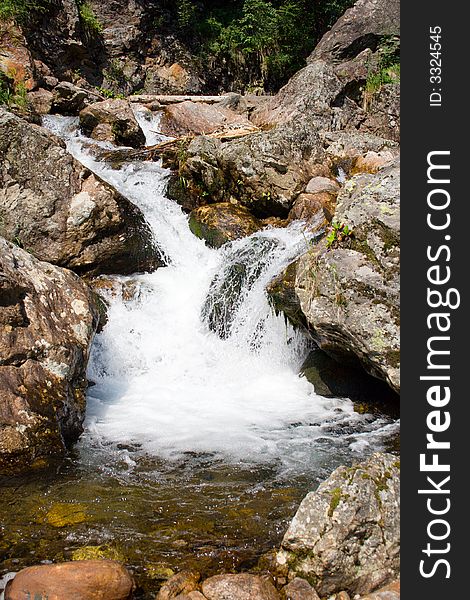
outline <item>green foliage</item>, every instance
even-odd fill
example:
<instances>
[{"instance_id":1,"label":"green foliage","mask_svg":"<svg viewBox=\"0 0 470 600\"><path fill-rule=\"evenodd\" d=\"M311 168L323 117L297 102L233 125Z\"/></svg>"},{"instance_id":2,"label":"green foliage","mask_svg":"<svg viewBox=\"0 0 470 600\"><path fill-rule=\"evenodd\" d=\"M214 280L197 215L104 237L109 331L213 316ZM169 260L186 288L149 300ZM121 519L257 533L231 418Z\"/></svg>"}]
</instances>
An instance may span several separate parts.
<instances>
[{"instance_id":1,"label":"green foliage","mask_svg":"<svg viewBox=\"0 0 470 600\"><path fill-rule=\"evenodd\" d=\"M0 78L0 105L9 105L11 101L13 93L7 81L2 78Z\"/></svg>"},{"instance_id":2,"label":"green foliage","mask_svg":"<svg viewBox=\"0 0 470 600\"><path fill-rule=\"evenodd\" d=\"M85 1L79 0L77 3L79 12L80 20L87 34L92 37L96 36L101 34L103 30L103 26L97 18L93 11L92 7Z\"/></svg>"},{"instance_id":3,"label":"green foliage","mask_svg":"<svg viewBox=\"0 0 470 600\"><path fill-rule=\"evenodd\" d=\"M123 94L117 93L112 90L105 88L101 87L97 87L96 89L100 94L106 98L113 99L125 99L125 95Z\"/></svg>"},{"instance_id":4,"label":"green foliage","mask_svg":"<svg viewBox=\"0 0 470 600\"><path fill-rule=\"evenodd\" d=\"M349 226L338 222L333 222L331 225L331 229L329 233L326 238L328 248L330 248L337 244L353 237L353 232Z\"/></svg>"},{"instance_id":5,"label":"green foliage","mask_svg":"<svg viewBox=\"0 0 470 600\"><path fill-rule=\"evenodd\" d=\"M400 64L399 60L400 42L398 38L390 37L383 40L378 50L379 59L377 67L370 70L366 82L364 93L364 108L368 109L375 94L379 92L383 85L391 83L398 83L400 80Z\"/></svg>"},{"instance_id":6,"label":"green foliage","mask_svg":"<svg viewBox=\"0 0 470 600\"><path fill-rule=\"evenodd\" d=\"M211 67L220 66L228 72L240 72L246 90L257 90L276 89L305 64L305 59L323 34L349 6L353 5L353 0L324 0L320 2L307 0L176 0L172 9L184 40L193 46L192 51ZM154 26L164 27L164 20L160 14ZM171 21L167 21L167 26L171 28Z\"/></svg>"},{"instance_id":7,"label":"green foliage","mask_svg":"<svg viewBox=\"0 0 470 600\"><path fill-rule=\"evenodd\" d=\"M27 89L24 82L20 81L15 84L13 79L15 75L14 73L10 73L6 76L0 72L0 105L5 105L9 107L15 106L22 109L26 109L29 105L27 95Z\"/></svg>"},{"instance_id":8,"label":"green foliage","mask_svg":"<svg viewBox=\"0 0 470 600\"><path fill-rule=\"evenodd\" d=\"M196 23L197 12L197 8L195 4L190 0L177 0L177 10L178 24L180 28L184 29L188 29Z\"/></svg>"},{"instance_id":9,"label":"green foliage","mask_svg":"<svg viewBox=\"0 0 470 600\"><path fill-rule=\"evenodd\" d=\"M13 19L19 21L25 21L32 13L37 12L45 11L50 4L50 0L0 0L0 20Z\"/></svg>"}]
</instances>

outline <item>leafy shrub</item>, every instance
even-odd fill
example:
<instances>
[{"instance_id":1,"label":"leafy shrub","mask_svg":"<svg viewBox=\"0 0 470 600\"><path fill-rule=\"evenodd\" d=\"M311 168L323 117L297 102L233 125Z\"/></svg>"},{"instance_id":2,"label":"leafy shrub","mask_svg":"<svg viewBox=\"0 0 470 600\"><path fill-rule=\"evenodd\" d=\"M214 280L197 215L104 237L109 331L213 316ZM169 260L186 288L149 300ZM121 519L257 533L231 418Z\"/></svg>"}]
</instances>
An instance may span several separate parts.
<instances>
[{"instance_id":1,"label":"leafy shrub","mask_svg":"<svg viewBox=\"0 0 470 600\"><path fill-rule=\"evenodd\" d=\"M51 0L0 0L0 20L14 19L18 21L25 21L32 13L44 11L49 7Z\"/></svg>"},{"instance_id":2,"label":"leafy shrub","mask_svg":"<svg viewBox=\"0 0 470 600\"><path fill-rule=\"evenodd\" d=\"M78 5L80 20L87 34L92 37L101 34L103 30L103 27L99 20L98 20L91 7L86 1L79 0Z\"/></svg>"}]
</instances>

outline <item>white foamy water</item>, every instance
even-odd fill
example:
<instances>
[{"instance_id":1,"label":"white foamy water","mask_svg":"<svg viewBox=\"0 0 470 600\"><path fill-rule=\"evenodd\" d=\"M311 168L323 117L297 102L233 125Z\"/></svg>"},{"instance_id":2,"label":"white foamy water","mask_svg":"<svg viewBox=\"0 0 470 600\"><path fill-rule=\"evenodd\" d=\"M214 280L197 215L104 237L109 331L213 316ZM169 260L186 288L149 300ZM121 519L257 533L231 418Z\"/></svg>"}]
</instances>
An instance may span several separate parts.
<instances>
[{"instance_id":1,"label":"white foamy water","mask_svg":"<svg viewBox=\"0 0 470 600\"><path fill-rule=\"evenodd\" d=\"M88 376L96 384L90 389L85 438L89 444L123 443L136 445L145 452L166 458L179 457L188 452L205 453L237 461L276 461L298 463L300 469L306 469L316 441L339 439L334 426L344 429L343 441L363 450L369 443L378 444L381 429L386 423L354 412L352 403L346 399L328 399L318 396L309 382L297 374L309 348L309 341L271 310L265 291L266 284L307 248L308 241L300 223L285 229L269 229L225 246L219 250L210 249L190 232L187 218L178 205L165 196L167 172L156 162L135 162L115 171L108 163L97 161L89 150L90 141L77 134L76 120L66 117L47 117L44 124L66 140L69 149L78 160L111 184L142 209L168 265L152 273L114 279L133 290L131 297L109 296L108 324L94 342ZM151 146L164 138L158 134L158 118L139 108L136 114Z\"/></svg>"}]
</instances>

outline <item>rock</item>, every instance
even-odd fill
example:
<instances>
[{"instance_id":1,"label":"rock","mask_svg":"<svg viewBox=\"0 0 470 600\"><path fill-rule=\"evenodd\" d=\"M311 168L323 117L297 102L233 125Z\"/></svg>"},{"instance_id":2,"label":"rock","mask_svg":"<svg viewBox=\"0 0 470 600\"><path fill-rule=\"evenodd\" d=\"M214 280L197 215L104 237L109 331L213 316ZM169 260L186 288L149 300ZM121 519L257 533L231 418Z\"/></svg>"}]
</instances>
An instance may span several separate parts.
<instances>
[{"instance_id":1,"label":"rock","mask_svg":"<svg viewBox=\"0 0 470 600\"><path fill-rule=\"evenodd\" d=\"M176 597L187 594L196 590L200 577L199 573L192 571L181 571L164 583L157 595L155 600L171 600Z\"/></svg>"},{"instance_id":2,"label":"rock","mask_svg":"<svg viewBox=\"0 0 470 600\"><path fill-rule=\"evenodd\" d=\"M50 68L43 62L39 60L34 60L34 64L36 73L36 80L38 87L43 88L49 91L53 90L59 83L59 81L53 74Z\"/></svg>"},{"instance_id":3,"label":"rock","mask_svg":"<svg viewBox=\"0 0 470 600\"><path fill-rule=\"evenodd\" d=\"M193 56L188 52L184 51L175 38L170 43L171 48L178 53L182 60L169 64L160 64L161 60L151 58L147 58L145 62L145 80L143 84L143 89L148 93L183 94L191 93L196 94L200 94L203 89L204 82ZM179 63L184 61L185 66Z\"/></svg>"},{"instance_id":4,"label":"rock","mask_svg":"<svg viewBox=\"0 0 470 600\"><path fill-rule=\"evenodd\" d=\"M287 268L270 282L266 290L271 303L277 313L283 313L295 327L302 327L307 329L308 325L304 314L301 308L299 299L295 290L296 272L296 262L290 264Z\"/></svg>"},{"instance_id":5,"label":"rock","mask_svg":"<svg viewBox=\"0 0 470 600\"><path fill-rule=\"evenodd\" d=\"M37 114L42 115L50 114L54 97L53 93L44 89L40 88L40 89L28 93L28 99L33 107Z\"/></svg>"},{"instance_id":6,"label":"rock","mask_svg":"<svg viewBox=\"0 0 470 600\"><path fill-rule=\"evenodd\" d=\"M288 217L289 221L299 220L303 220L311 225L311 229L316 230L326 227L328 222L331 222L336 202L336 194L332 194L327 192L321 192L317 193L303 193L298 196L289 212Z\"/></svg>"},{"instance_id":7,"label":"rock","mask_svg":"<svg viewBox=\"0 0 470 600\"><path fill-rule=\"evenodd\" d=\"M320 599L314 588L305 580L301 578L296 577L287 585L282 589L281 595L283 600L320 600Z\"/></svg>"},{"instance_id":8,"label":"rock","mask_svg":"<svg viewBox=\"0 0 470 600\"><path fill-rule=\"evenodd\" d=\"M400 531L399 526L399 463L393 455L376 453L366 461L349 467L340 467L314 492L309 493L302 502L284 537L276 559L280 567L287 567L290 577L301 576L314 585L319 595L327 596L344 589L350 594L365 594L395 579L399 570Z\"/></svg>"},{"instance_id":9,"label":"rock","mask_svg":"<svg viewBox=\"0 0 470 600\"><path fill-rule=\"evenodd\" d=\"M343 591L342 591L335 595L334 600L351 600L349 595L347 592Z\"/></svg>"},{"instance_id":10,"label":"rock","mask_svg":"<svg viewBox=\"0 0 470 600\"><path fill-rule=\"evenodd\" d=\"M400 235L399 212L399 165L397 161L393 166L382 169L377 175L357 175L347 182L338 197L334 222L347 225L353 233L342 240L333 241L330 247L321 246L303 256L298 262L296 282L296 292L314 339L323 350L336 359L362 365L369 373L386 381L397 393L400 387L399 374L399 243Z\"/></svg>"},{"instance_id":11,"label":"rock","mask_svg":"<svg viewBox=\"0 0 470 600\"><path fill-rule=\"evenodd\" d=\"M53 504L49 511L45 514L45 522L54 527L60 528L81 523L86 521L86 505L77 503L58 502Z\"/></svg>"},{"instance_id":12,"label":"rock","mask_svg":"<svg viewBox=\"0 0 470 600\"><path fill-rule=\"evenodd\" d=\"M366 173L376 173L383 167L392 165L395 158L391 151L384 151L380 152L368 151L365 155L357 157L351 174Z\"/></svg>"},{"instance_id":13,"label":"rock","mask_svg":"<svg viewBox=\"0 0 470 600\"><path fill-rule=\"evenodd\" d=\"M35 85L35 65L25 39L21 30L14 22L2 19L0 23L0 35L1 39L0 54L0 72L4 74L7 78L12 79L15 88L22 87L25 92L32 90Z\"/></svg>"},{"instance_id":14,"label":"rock","mask_svg":"<svg viewBox=\"0 0 470 600\"><path fill-rule=\"evenodd\" d=\"M85 397L87 384L85 371L91 342L97 323L98 315L91 292L77 276L66 270L37 260L31 254L0 238L0 387L2 391L0 402L0 472L28 467L35 459L54 454L60 454L75 441L81 433L85 410Z\"/></svg>"},{"instance_id":15,"label":"rock","mask_svg":"<svg viewBox=\"0 0 470 600\"><path fill-rule=\"evenodd\" d=\"M134 589L133 579L127 570L118 562L105 560L90 560L29 567L19 572L13 580L8 583L5 592L5 600L27 600L31 598L48 598L48 600L101 600L130 600Z\"/></svg>"},{"instance_id":16,"label":"rock","mask_svg":"<svg viewBox=\"0 0 470 600\"><path fill-rule=\"evenodd\" d=\"M241 206L227 202L202 206L192 211L190 215L189 226L192 232L198 237L204 239L209 246L217 248L221 246L226 242L250 235L263 227L262 223L258 220L245 208Z\"/></svg>"},{"instance_id":17,"label":"rock","mask_svg":"<svg viewBox=\"0 0 470 600\"><path fill-rule=\"evenodd\" d=\"M184 594L176 596L176 600L207 600L205 596L201 593L198 591L193 591L188 594Z\"/></svg>"},{"instance_id":18,"label":"rock","mask_svg":"<svg viewBox=\"0 0 470 600\"><path fill-rule=\"evenodd\" d=\"M75 160L66 150L63 143L55 136L44 129L30 124L6 111L0 110L0 234L31 252L40 259L87 274L114 273L130 273L154 268L161 263L154 248L150 231L139 209Z\"/></svg>"},{"instance_id":19,"label":"rock","mask_svg":"<svg viewBox=\"0 0 470 600\"><path fill-rule=\"evenodd\" d=\"M167 135L176 137L191 134L195 134L199 135L212 133L222 128L235 125L240 128L253 128L253 125L243 116L220 104L216 105L197 102L184 101L179 103L170 105L165 107L160 124L160 128L161 132Z\"/></svg>"},{"instance_id":20,"label":"rock","mask_svg":"<svg viewBox=\"0 0 470 600\"><path fill-rule=\"evenodd\" d=\"M205 580L202 585L202 591L207 600L279 600L279 596L273 585L269 582L258 576L247 574L229 574L225 575L218 575Z\"/></svg>"},{"instance_id":21,"label":"rock","mask_svg":"<svg viewBox=\"0 0 470 600\"><path fill-rule=\"evenodd\" d=\"M387 55L387 60L398 61L399 39L399 0L358 0L353 8L349 9L325 35L311 54L305 67L295 74L277 94L254 111L250 119L259 126L289 123L298 118L307 119L313 129L332 130L364 131L376 134L397 141L399 134L399 83L393 84L388 91L388 85L379 85L372 92L366 84L372 75L380 73L383 68L383 57Z\"/></svg>"},{"instance_id":22,"label":"rock","mask_svg":"<svg viewBox=\"0 0 470 600\"><path fill-rule=\"evenodd\" d=\"M192 199L196 207L200 202L200 198L205 196L216 202L225 202L231 199L235 199L250 210L257 218L265 218L273 216L285 218L298 194L303 191L311 176L312 169L318 162L323 153L318 133L300 118L289 124L276 127L269 131L246 135L241 138L222 142L219 140L202 136L195 139L175 159L173 164L185 186L181 193Z\"/></svg>"},{"instance_id":23,"label":"rock","mask_svg":"<svg viewBox=\"0 0 470 600\"><path fill-rule=\"evenodd\" d=\"M102 141L109 141L118 145L129 146L134 148L138 148L145 145L145 136L132 111L130 104L127 100L114 100L110 99L92 104L84 109L80 111L80 126L85 134L95 139Z\"/></svg>"},{"instance_id":24,"label":"rock","mask_svg":"<svg viewBox=\"0 0 470 600\"><path fill-rule=\"evenodd\" d=\"M116 547L105 544L98 546L84 546L73 551L71 557L72 561L95 560L104 560L102 559L114 560L120 562L124 562L125 558L123 554Z\"/></svg>"},{"instance_id":25,"label":"rock","mask_svg":"<svg viewBox=\"0 0 470 600\"><path fill-rule=\"evenodd\" d=\"M380 165L375 164L373 169L370 171L368 167L370 162L375 155L374 163L381 162L381 166L387 166L397 158L399 154L399 147L397 142L379 137L371 134L359 132L338 132L323 132L321 136L326 152L327 160L330 164L332 169L337 172L340 171L337 175L349 176L363 171L359 166L356 170L356 165L359 161L360 166L363 160L366 166L365 171L367 172L375 172Z\"/></svg>"},{"instance_id":26,"label":"rock","mask_svg":"<svg viewBox=\"0 0 470 600\"><path fill-rule=\"evenodd\" d=\"M67 81L61 81L55 88L51 112L75 116L88 105L94 102L98 102L101 98L100 94L93 93L88 90L79 87Z\"/></svg>"},{"instance_id":27,"label":"rock","mask_svg":"<svg viewBox=\"0 0 470 600\"><path fill-rule=\"evenodd\" d=\"M398 36L400 32L400 23L399 19L400 11L399 0L358 0L353 7L347 10L344 14L322 38L308 59L310 63L320 59L332 61L342 61L358 54L366 48L378 48L381 38Z\"/></svg>"},{"instance_id":28,"label":"rock","mask_svg":"<svg viewBox=\"0 0 470 600\"><path fill-rule=\"evenodd\" d=\"M393 390L383 381L371 376L361 368L354 368L343 362L338 362L319 349L315 349L308 356L301 368L301 372L314 387L316 393L326 397L349 398L354 402L359 404L358 408L365 408L367 412L374 412L373 407L387 407L387 412L398 413L399 403L399 398Z\"/></svg>"},{"instance_id":29,"label":"rock","mask_svg":"<svg viewBox=\"0 0 470 600\"><path fill-rule=\"evenodd\" d=\"M317 176L309 180L305 192L308 194L313 194L324 193L337 194L340 188L340 186L337 181L325 177Z\"/></svg>"},{"instance_id":30,"label":"rock","mask_svg":"<svg viewBox=\"0 0 470 600\"><path fill-rule=\"evenodd\" d=\"M361 600L400 600L400 581L396 581L361 598Z\"/></svg>"}]
</instances>

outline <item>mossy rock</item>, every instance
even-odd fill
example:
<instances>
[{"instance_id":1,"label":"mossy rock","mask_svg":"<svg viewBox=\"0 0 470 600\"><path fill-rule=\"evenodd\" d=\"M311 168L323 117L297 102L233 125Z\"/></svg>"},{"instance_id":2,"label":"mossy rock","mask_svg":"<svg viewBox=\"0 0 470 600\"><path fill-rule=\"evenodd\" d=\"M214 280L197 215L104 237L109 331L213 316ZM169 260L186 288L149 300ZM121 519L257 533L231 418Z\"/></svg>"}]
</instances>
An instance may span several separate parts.
<instances>
[{"instance_id":1,"label":"mossy rock","mask_svg":"<svg viewBox=\"0 0 470 600\"><path fill-rule=\"evenodd\" d=\"M54 527L60 528L71 525L75 525L86 521L87 519L86 506L82 504L72 503L63 503L59 502L52 505L52 506L45 516L45 522Z\"/></svg>"},{"instance_id":2,"label":"mossy rock","mask_svg":"<svg viewBox=\"0 0 470 600\"><path fill-rule=\"evenodd\" d=\"M73 561L84 560L115 560L121 562L125 562L125 557L121 551L114 547L104 544L106 545L90 546L86 546L79 548L72 553L71 558Z\"/></svg>"},{"instance_id":3,"label":"mossy rock","mask_svg":"<svg viewBox=\"0 0 470 600\"><path fill-rule=\"evenodd\" d=\"M243 207L229 202L223 202L199 207L191 212L189 222L189 226L193 234L200 238L205 240L207 245L216 248L220 247L227 242L250 235L255 232L263 228L263 224L250 213L250 211Z\"/></svg>"}]
</instances>

